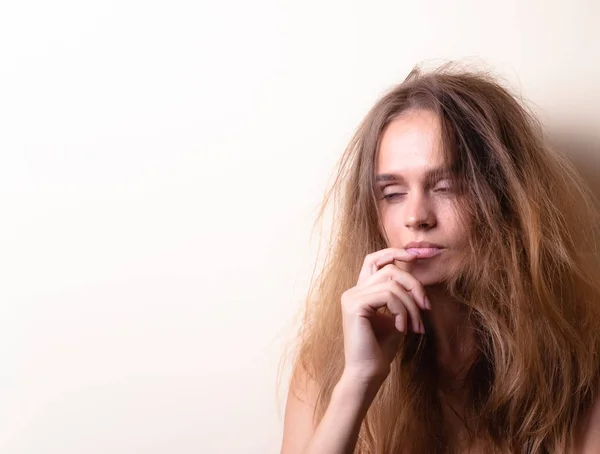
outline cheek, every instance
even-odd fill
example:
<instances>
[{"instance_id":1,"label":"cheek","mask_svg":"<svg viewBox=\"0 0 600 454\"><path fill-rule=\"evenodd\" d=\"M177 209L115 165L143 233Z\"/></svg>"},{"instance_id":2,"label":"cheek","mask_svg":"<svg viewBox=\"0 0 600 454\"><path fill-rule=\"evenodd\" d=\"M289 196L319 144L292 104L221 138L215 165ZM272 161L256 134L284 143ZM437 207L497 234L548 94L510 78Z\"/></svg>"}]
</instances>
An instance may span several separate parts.
<instances>
[{"instance_id":1,"label":"cheek","mask_svg":"<svg viewBox=\"0 0 600 454\"><path fill-rule=\"evenodd\" d=\"M454 246L458 247L462 247L467 243L468 239L468 227L459 222L459 220L455 218L448 220L447 230L448 237Z\"/></svg>"},{"instance_id":2,"label":"cheek","mask_svg":"<svg viewBox=\"0 0 600 454\"><path fill-rule=\"evenodd\" d=\"M463 244L466 239L467 235L466 227L462 223L457 213L453 209L449 208L440 213L438 220L439 225L450 245L456 245Z\"/></svg>"},{"instance_id":3,"label":"cheek","mask_svg":"<svg viewBox=\"0 0 600 454\"><path fill-rule=\"evenodd\" d=\"M401 236L403 231L402 225L399 221L399 216L388 216L383 218L382 219L382 224L386 234L389 241L388 247L401 247L404 243Z\"/></svg>"}]
</instances>

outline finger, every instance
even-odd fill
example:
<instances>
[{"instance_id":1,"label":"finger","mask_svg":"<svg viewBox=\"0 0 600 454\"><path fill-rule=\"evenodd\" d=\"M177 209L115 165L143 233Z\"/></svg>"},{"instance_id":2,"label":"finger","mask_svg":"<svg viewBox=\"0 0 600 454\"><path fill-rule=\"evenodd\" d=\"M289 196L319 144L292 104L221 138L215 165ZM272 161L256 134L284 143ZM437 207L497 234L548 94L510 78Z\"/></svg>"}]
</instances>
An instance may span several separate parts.
<instances>
[{"instance_id":1,"label":"finger","mask_svg":"<svg viewBox=\"0 0 600 454\"><path fill-rule=\"evenodd\" d=\"M413 332L422 332L422 322L419 309L411 294L402 288L400 284L395 281L389 281L384 282L359 291L356 295L359 299L359 305L369 306L364 309L368 313L376 310L382 307L387 306L391 313L402 318L406 319L409 314ZM405 319L404 325L406 328L407 323ZM396 320L397 324L401 320Z\"/></svg>"},{"instance_id":2,"label":"finger","mask_svg":"<svg viewBox=\"0 0 600 454\"><path fill-rule=\"evenodd\" d=\"M384 290L377 291L367 295L368 299L373 298L372 302L365 301L369 305L372 310L376 310L375 308L387 307L394 317L394 324L397 330L401 332L407 332L408 318L408 313L406 308L395 294L389 290L384 289ZM382 306L380 301L386 301ZM414 324L412 329L414 330Z\"/></svg>"},{"instance_id":3,"label":"finger","mask_svg":"<svg viewBox=\"0 0 600 454\"><path fill-rule=\"evenodd\" d=\"M422 322L420 312L418 307L411 294L405 291L397 282L393 281L389 281L392 286L396 287L393 291L398 297L406 310L410 317L413 332L422 332L421 328Z\"/></svg>"},{"instance_id":4,"label":"finger","mask_svg":"<svg viewBox=\"0 0 600 454\"><path fill-rule=\"evenodd\" d=\"M407 250L399 248L388 248L387 250L391 252L385 254L376 261L377 266L381 267L389 263L392 263L397 260L405 262L409 262L413 260L418 257L418 253L412 252L408 252Z\"/></svg>"},{"instance_id":5,"label":"finger","mask_svg":"<svg viewBox=\"0 0 600 454\"><path fill-rule=\"evenodd\" d=\"M393 263L394 260L409 262L415 259L416 255L410 253L403 249L395 248L386 248L367 255L364 260L363 265L359 274L358 283L360 283L377 272L379 268L389 263Z\"/></svg>"},{"instance_id":6,"label":"finger","mask_svg":"<svg viewBox=\"0 0 600 454\"><path fill-rule=\"evenodd\" d=\"M414 332L421 332L421 325L422 323L419 309L412 296L401 287L400 284L394 281L388 281L385 285L390 288L393 293L398 297L398 303L403 305L405 314L410 316L411 327ZM397 302L391 302L392 306ZM399 312L401 308L396 308Z\"/></svg>"},{"instance_id":7,"label":"finger","mask_svg":"<svg viewBox=\"0 0 600 454\"><path fill-rule=\"evenodd\" d=\"M407 332L407 318L405 314L399 314L395 316L395 326L397 330L404 333ZM417 332L419 331L414 331Z\"/></svg>"},{"instance_id":8,"label":"finger","mask_svg":"<svg viewBox=\"0 0 600 454\"><path fill-rule=\"evenodd\" d=\"M405 290L411 293L421 309L426 310L430 309L430 304L426 296L425 290L421 282L408 272L401 270L394 264L387 264L373 275L366 278L364 282L359 286L362 288L366 288L372 285L385 282L391 279L396 281L403 286Z\"/></svg>"}]
</instances>

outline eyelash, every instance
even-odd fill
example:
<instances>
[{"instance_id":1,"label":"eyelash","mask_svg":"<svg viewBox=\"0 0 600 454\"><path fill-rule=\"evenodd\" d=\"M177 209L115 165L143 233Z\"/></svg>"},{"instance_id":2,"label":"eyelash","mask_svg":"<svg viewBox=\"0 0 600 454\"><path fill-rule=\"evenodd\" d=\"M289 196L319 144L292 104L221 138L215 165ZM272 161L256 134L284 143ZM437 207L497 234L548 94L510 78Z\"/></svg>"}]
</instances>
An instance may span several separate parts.
<instances>
[{"instance_id":1,"label":"eyelash","mask_svg":"<svg viewBox=\"0 0 600 454\"><path fill-rule=\"evenodd\" d=\"M387 194L382 197L382 199L389 200L393 199L396 195L397 196L405 195L405 193L390 193L392 194Z\"/></svg>"},{"instance_id":2,"label":"eyelash","mask_svg":"<svg viewBox=\"0 0 600 454\"><path fill-rule=\"evenodd\" d=\"M393 199L396 196L403 196L407 194L405 193L389 193L391 194L387 194L383 195L382 199L389 200ZM433 190L436 192L447 193L451 191L451 187L441 187ZM381 189L383 190L382 191L386 188L385 187Z\"/></svg>"}]
</instances>

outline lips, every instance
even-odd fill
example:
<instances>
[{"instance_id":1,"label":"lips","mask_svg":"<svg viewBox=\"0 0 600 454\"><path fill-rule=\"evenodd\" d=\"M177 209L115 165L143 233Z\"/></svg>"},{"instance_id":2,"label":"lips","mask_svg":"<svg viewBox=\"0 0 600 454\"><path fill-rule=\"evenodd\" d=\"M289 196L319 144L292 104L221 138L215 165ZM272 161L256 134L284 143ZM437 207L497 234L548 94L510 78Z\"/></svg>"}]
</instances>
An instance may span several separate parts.
<instances>
[{"instance_id":1,"label":"lips","mask_svg":"<svg viewBox=\"0 0 600 454\"><path fill-rule=\"evenodd\" d=\"M435 256L439 254L444 248L440 245L435 243L427 242L409 242L404 247L407 252L416 254L420 258L430 258Z\"/></svg>"}]
</instances>

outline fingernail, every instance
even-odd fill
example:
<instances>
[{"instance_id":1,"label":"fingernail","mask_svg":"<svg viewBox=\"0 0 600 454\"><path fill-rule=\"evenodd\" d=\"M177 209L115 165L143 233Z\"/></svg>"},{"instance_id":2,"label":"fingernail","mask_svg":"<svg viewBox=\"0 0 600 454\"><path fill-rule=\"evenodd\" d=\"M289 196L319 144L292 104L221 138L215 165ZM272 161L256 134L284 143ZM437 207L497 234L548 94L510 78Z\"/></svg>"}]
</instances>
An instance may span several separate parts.
<instances>
[{"instance_id":1,"label":"fingernail","mask_svg":"<svg viewBox=\"0 0 600 454\"><path fill-rule=\"evenodd\" d=\"M427 309L431 309L431 305L430 302L426 296L424 300L425 301L425 305Z\"/></svg>"},{"instance_id":2,"label":"fingernail","mask_svg":"<svg viewBox=\"0 0 600 454\"><path fill-rule=\"evenodd\" d=\"M419 255L419 251L415 249L411 248L405 250L410 254L418 256Z\"/></svg>"}]
</instances>

